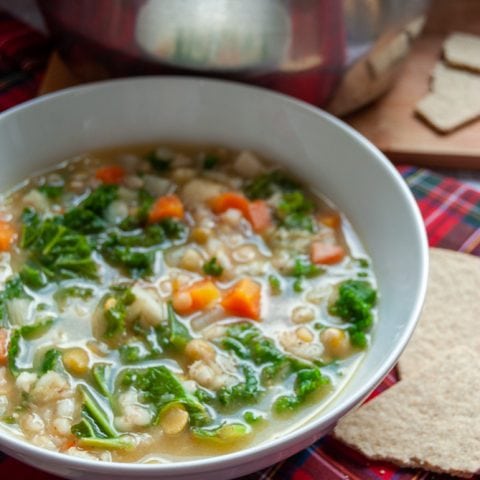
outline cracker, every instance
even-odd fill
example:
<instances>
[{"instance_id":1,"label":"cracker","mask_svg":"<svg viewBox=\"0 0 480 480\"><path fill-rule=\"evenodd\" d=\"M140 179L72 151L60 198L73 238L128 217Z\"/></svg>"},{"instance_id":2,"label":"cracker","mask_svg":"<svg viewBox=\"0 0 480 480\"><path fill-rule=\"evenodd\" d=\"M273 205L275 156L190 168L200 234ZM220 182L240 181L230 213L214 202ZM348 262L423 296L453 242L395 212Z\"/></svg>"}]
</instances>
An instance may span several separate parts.
<instances>
[{"instance_id":1,"label":"cracker","mask_svg":"<svg viewBox=\"0 0 480 480\"><path fill-rule=\"evenodd\" d=\"M442 133L447 133L452 131L465 124L477 119L480 115L480 102L471 102L468 97L450 96L438 93L430 93L421 99L416 106L416 112L428 123Z\"/></svg>"},{"instance_id":2,"label":"cracker","mask_svg":"<svg viewBox=\"0 0 480 480\"><path fill-rule=\"evenodd\" d=\"M462 125L478 118L480 114L480 75L473 73L452 68L442 63L438 63L433 72L431 87L432 93L428 94L419 101L415 111L431 125L441 132L446 133L451 131Z\"/></svg>"},{"instance_id":3,"label":"cracker","mask_svg":"<svg viewBox=\"0 0 480 480\"><path fill-rule=\"evenodd\" d=\"M476 73L457 69L449 66L442 62L438 62L435 67L432 74L431 91L437 93L443 93L444 95L464 97L468 95L470 101L475 101L476 98L480 89L480 75Z\"/></svg>"},{"instance_id":4,"label":"cracker","mask_svg":"<svg viewBox=\"0 0 480 480\"><path fill-rule=\"evenodd\" d=\"M468 346L476 351L480 351L480 259L472 255L441 249L431 248L430 253L430 267L427 291L424 307L415 331L405 351L401 357L398 366L402 379L411 377L421 368L437 361L443 357L445 351L456 345L464 345Z\"/></svg>"},{"instance_id":5,"label":"cracker","mask_svg":"<svg viewBox=\"0 0 480 480\"><path fill-rule=\"evenodd\" d=\"M444 43L443 48L445 58L449 64L456 66L470 69L480 71L480 36L459 32L451 33Z\"/></svg>"},{"instance_id":6,"label":"cracker","mask_svg":"<svg viewBox=\"0 0 480 480\"><path fill-rule=\"evenodd\" d=\"M469 478L480 470L480 403L477 398L480 387L480 354L465 347L457 347L447 353L436 363L414 376L398 383L357 410L348 414L339 421L334 432L336 437L371 459L390 461L401 466L419 468Z\"/></svg>"}]
</instances>

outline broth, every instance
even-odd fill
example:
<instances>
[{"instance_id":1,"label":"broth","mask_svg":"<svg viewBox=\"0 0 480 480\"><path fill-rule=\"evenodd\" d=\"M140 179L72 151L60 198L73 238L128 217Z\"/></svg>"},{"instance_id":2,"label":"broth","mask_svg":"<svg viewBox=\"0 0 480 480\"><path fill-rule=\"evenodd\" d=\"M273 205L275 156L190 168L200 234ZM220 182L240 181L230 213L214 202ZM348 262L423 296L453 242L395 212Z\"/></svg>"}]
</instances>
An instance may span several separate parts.
<instances>
[{"instance_id":1,"label":"broth","mask_svg":"<svg viewBox=\"0 0 480 480\"><path fill-rule=\"evenodd\" d=\"M0 207L0 247L2 251L0 262L0 412L2 426L36 445L71 455L126 462L162 462L220 454L275 437L299 427L326 405L350 378L368 346L370 330L376 319L376 281L368 257L347 220L329 201L300 183L292 175L252 152L210 146L170 145L160 146L124 147L83 155L27 180L3 195Z\"/></svg>"}]
</instances>

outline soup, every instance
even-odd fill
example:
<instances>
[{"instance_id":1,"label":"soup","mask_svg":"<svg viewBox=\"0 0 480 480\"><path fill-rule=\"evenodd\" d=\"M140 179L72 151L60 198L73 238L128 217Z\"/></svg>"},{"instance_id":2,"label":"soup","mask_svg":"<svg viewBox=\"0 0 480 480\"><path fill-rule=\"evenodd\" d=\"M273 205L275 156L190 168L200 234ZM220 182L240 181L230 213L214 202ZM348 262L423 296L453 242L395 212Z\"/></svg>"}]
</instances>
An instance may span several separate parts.
<instances>
[{"instance_id":1,"label":"soup","mask_svg":"<svg viewBox=\"0 0 480 480\"><path fill-rule=\"evenodd\" d=\"M3 195L0 210L0 407L1 426L35 445L65 454L108 461L161 462L219 454L282 435L308 420L331 400L349 378L368 347L371 329L376 320L376 283L368 257L344 216L325 198L308 188L283 169L251 152L215 147L169 145L160 147L137 147L98 152L66 161L53 170L28 179Z\"/></svg>"}]
</instances>

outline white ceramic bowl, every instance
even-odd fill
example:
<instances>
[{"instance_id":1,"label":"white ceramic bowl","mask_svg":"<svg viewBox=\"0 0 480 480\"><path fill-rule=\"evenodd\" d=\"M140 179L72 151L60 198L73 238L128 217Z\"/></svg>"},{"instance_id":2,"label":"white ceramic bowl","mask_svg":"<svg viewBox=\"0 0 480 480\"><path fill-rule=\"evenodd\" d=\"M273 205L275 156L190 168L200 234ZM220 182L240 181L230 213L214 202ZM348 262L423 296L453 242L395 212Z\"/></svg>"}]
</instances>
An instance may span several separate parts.
<instances>
[{"instance_id":1,"label":"white ceramic bowl","mask_svg":"<svg viewBox=\"0 0 480 480\"><path fill-rule=\"evenodd\" d=\"M353 378L336 398L310 422L294 432L232 454L177 463L154 465L104 463L76 458L47 451L21 441L0 430L0 449L26 463L61 476L78 479L192 478L225 479L243 475L279 461L304 448L329 431L339 417L356 405L376 386L393 366L412 333L423 302L427 272L427 243L422 220L414 200L398 173L378 150L356 132L338 120L304 103L264 90L230 83L200 79L151 77L100 83L67 90L29 102L0 115L0 189L6 188L37 171L78 153L109 146L167 140L222 144L234 147L258 150L285 165L331 199L348 216L372 258L380 289L379 321L374 330L372 344Z\"/></svg>"}]
</instances>

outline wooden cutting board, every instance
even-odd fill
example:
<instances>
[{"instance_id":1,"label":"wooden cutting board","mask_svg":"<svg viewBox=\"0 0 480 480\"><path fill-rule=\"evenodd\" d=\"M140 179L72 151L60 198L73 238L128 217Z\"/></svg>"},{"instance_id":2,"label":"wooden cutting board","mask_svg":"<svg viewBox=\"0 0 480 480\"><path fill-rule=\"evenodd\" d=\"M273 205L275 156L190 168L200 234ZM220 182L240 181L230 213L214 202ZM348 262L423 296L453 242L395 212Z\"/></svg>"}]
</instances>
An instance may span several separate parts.
<instances>
[{"instance_id":1,"label":"wooden cutting board","mask_svg":"<svg viewBox=\"0 0 480 480\"><path fill-rule=\"evenodd\" d=\"M400 77L392 89L374 104L346 118L347 122L373 142L394 162L429 166L480 169L480 119L447 135L435 132L414 114L414 108L419 99L428 92L430 76L436 62L441 59L442 43L450 31L462 31L480 35L480 0L436 0L433 4L424 33L415 43Z\"/></svg>"}]
</instances>

